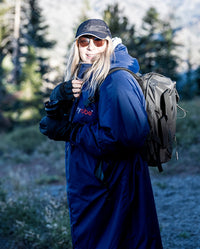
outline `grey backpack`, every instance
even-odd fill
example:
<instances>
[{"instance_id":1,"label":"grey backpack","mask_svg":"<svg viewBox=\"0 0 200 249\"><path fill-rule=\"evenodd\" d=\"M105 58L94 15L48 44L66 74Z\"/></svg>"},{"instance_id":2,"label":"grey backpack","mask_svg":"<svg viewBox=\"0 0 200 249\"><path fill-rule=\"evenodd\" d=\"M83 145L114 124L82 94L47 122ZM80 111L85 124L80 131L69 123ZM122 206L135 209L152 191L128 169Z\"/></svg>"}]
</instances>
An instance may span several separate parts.
<instances>
[{"instance_id":1,"label":"grey backpack","mask_svg":"<svg viewBox=\"0 0 200 249\"><path fill-rule=\"evenodd\" d=\"M169 78L159 74L152 72L148 73L144 75L140 76L125 68L116 67L110 70L109 74L117 70L125 70L131 73L135 78L139 84L143 92L146 102L146 110L150 127L150 132L148 137L146 141L145 148L142 154L145 158L149 166L157 166L160 172L162 171L162 163L166 163L170 160L172 156L173 146L175 140L177 111L179 96L176 89L176 83Z\"/></svg>"}]
</instances>

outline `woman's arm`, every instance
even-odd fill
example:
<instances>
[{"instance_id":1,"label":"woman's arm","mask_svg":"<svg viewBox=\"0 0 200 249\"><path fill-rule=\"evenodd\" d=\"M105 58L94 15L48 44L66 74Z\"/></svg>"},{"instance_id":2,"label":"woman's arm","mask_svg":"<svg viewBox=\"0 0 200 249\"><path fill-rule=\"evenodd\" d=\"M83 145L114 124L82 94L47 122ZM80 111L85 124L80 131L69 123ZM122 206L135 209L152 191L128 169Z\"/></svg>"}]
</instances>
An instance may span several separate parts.
<instances>
[{"instance_id":1,"label":"woman's arm","mask_svg":"<svg viewBox=\"0 0 200 249\"><path fill-rule=\"evenodd\" d=\"M46 116L42 118L39 125L40 131L43 134L47 136L51 139L58 141L68 141L71 133L72 129L74 129L74 125L69 121L69 117L74 100L74 99L80 95L81 89L82 81L78 80L74 80L72 81L64 82L59 84L52 92L50 98L49 107ZM56 107L55 105L52 112L51 103L55 103L56 100Z\"/></svg>"}]
</instances>

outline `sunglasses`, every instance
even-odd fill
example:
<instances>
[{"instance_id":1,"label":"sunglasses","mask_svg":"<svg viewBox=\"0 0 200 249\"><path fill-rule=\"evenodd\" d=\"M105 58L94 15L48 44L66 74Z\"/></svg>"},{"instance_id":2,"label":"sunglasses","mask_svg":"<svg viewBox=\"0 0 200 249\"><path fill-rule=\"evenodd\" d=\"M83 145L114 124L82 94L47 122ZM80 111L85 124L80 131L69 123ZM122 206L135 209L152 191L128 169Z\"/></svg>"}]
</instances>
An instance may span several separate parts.
<instances>
[{"instance_id":1,"label":"sunglasses","mask_svg":"<svg viewBox=\"0 0 200 249\"><path fill-rule=\"evenodd\" d=\"M94 44L96 47L100 47L104 45L106 40L104 39L100 39L96 37L90 36L83 36L78 39L78 43L81 47L85 47L89 45L91 39L92 39Z\"/></svg>"}]
</instances>

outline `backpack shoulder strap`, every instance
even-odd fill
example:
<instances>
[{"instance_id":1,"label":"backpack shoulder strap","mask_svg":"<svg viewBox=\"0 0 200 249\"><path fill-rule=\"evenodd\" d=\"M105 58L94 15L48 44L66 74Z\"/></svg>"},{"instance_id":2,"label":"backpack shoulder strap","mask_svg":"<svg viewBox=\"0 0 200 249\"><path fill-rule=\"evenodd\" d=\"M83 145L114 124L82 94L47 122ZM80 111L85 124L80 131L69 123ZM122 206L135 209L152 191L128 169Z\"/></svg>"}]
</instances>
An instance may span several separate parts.
<instances>
[{"instance_id":1,"label":"backpack shoulder strap","mask_svg":"<svg viewBox=\"0 0 200 249\"><path fill-rule=\"evenodd\" d=\"M124 70L130 72L130 73L135 75L130 69L123 67L114 67L116 68L111 68L109 71L108 75L116 71L120 70Z\"/></svg>"},{"instance_id":2,"label":"backpack shoulder strap","mask_svg":"<svg viewBox=\"0 0 200 249\"><path fill-rule=\"evenodd\" d=\"M110 69L107 75L107 76L111 74L116 71L121 70L123 70L128 72L136 79L140 86L141 88L143 83L143 82L141 78L138 74L135 74L134 72L127 68L123 67L115 67L111 69ZM99 84L98 88L98 92L100 88L104 80Z\"/></svg>"}]
</instances>

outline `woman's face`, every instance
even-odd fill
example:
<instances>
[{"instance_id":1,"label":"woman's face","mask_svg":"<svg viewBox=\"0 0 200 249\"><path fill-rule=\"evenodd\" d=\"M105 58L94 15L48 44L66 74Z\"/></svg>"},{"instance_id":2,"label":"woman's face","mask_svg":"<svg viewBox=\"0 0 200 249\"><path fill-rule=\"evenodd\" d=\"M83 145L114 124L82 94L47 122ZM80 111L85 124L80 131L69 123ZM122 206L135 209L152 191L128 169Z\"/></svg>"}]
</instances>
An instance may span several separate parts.
<instances>
[{"instance_id":1,"label":"woman's face","mask_svg":"<svg viewBox=\"0 0 200 249\"><path fill-rule=\"evenodd\" d=\"M93 36L81 36L78 40L78 45L80 57L82 61L82 62L92 64L99 56L99 55L105 51L107 46L107 42L106 40L97 38Z\"/></svg>"}]
</instances>

